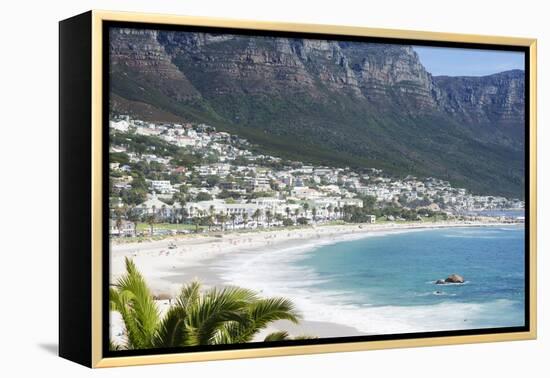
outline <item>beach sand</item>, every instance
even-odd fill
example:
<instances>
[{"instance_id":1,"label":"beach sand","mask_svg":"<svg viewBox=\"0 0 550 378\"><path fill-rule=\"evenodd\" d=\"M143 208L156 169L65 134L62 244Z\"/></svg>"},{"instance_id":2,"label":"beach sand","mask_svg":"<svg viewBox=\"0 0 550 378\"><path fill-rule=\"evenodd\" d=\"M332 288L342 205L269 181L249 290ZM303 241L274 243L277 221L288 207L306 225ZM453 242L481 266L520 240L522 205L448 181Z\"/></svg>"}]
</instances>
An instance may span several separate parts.
<instances>
[{"instance_id":1,"label":"beach sand","mask_svg":"<svg viewBox=\"0 0 550 378\"><path fill-rule=\"evenodd\" d=\"M119 276L125 272L124 261L127 256L132 259L144 276L154 295L163 298L174 297L183 285L197 278L205 287L221 287L228 284L222 278L216 268L216 261L223 258L227 264L232 253L257 250L263 252L308 243L342 241L384 233L410 230L429 229L452 227L475 227L493 225L498 226L502 223L478 222L397 223L323 226L286 230L278 229L240 233L228 233L215 236L197 235L186 235L167 238L163 240L125 243L111 243L110 280L113 284ZM304 318L298 325L285 321L276 322L256 336L256 340L261 341L270 331L287 330L291 336L306 335L321 337L331 337L354 336L363 334L356 329L340 324L310 321ZM111 329L113 334L120 334L120 318L115 315L111 317ZM168 300L158 300L158 305L163 313L168 305Z\"/></svg>"}]
</instances>

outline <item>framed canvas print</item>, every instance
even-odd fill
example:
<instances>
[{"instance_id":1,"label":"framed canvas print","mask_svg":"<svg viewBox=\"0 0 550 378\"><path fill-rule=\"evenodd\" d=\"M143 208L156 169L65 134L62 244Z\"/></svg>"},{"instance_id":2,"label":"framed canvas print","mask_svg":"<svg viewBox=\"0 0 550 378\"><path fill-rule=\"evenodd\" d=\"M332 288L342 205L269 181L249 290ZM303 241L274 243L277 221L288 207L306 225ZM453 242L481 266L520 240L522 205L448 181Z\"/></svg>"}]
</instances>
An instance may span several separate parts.
<instances>
[{"instance_id":1,"label":"framed canvas print","mask_svg":"<svg viewBox=\"0 0 550 378\"><path fill-rule=\"evenodd\" d=\"M303 24L290 24L174 16L93 11L60 22L60 356L88 366L98 367L526 339L536 338L536 40L530 39Z\"/></svg>"}]
</instances>

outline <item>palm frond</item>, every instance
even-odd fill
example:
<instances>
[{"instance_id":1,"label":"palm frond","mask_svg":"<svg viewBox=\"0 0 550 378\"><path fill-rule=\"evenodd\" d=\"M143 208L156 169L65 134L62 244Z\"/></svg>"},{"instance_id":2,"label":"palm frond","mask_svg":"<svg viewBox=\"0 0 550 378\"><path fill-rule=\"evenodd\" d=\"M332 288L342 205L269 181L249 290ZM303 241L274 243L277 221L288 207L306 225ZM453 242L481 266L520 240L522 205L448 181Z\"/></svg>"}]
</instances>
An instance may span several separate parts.
<instances>
[{"instance_id":1,"label":"palm frond","mask_svg":"<svg viewBox=\"0 0 550 378\"><path fill-rule=\"evenodd\" d=\"M175 305L186 309L193 305L196 305L200 298L200 293L201 285L198 281L194 281L190 283L185 285L184 285L176 299Z\"/></svg>"},{"instance_id":2,"label":"palm frond","mask_svg":"<svg viewBox=\"0 0 550 378\"><path fill-rule=\"evenodd\" d=\"M291 301L279 297L262 299L254 291L237 287L213 288L203 292L199 282L191 282L183 287L173 304L162 318L145 280L131 259L126 258L126 271L109 290L111 311L120 312L126 331L126 345L118 345L110 341L109 346L112 350L128 349L160 348L198 345L242 343L251 341L258 332L276 320L287 320L297 324L300 317ZM291 339L287 331L278 331L265 336L265 341L277 341ZM310 336L300 336L294 339L306 339Z\"/></svg>"},{"instance_id":3,"label":"palm frond","mask_svg":"<svg viewBox=\"0 0 550 378\"><path fill-rule=\"evenodd\" d=\"M109 303L110 311L115 311L122 312L124 307L122 303L122 299L117 290L111 287L110 289L109 287Z\"/></svg>"},{"instance_id":4,"label":"palm frond","mask_svg":"<svg viewBox=\"0 0 550 378\"><path fill-rule=\"evenodd\" d=\"M201 345L214 343L221 333L226 322L244 322L247 318L247 314L246 309L251 302L258 299L256 293L250 290L236 287L220 289L213 288L204 293L194 305L189 307L186 324L191 332L192 344Z\"/></svg>"},{"instance_id":5,"label":"palm frond","mask_svg":"<svg viewBox=\"0 0 550 378\"><path fill-rule=\"evenodd\" d=\"M122 347L122 346L115 343L111 340L109 340L109 350L112 351L116 351L124 349Z\"/></svg>"},{"instance_id":6,"label":"palm frond","mask_svg":"<svg viewBox=\"0 0 550 378\"><path fill-rule=\"evenodd\" d=\"M157 348L166 347L174 347L185 346L187 343L189 333L185 325L186 315L186 310L179 306L172 306L164 316L159 325L158 329L153 338L152 346Z\"/></svg>"},{"instance_id":7,"label":"palm frond","mask_svg":"<svg viewBox=\"0 0 550 378\"><path fill-rule=\"evenodd\" d=\"M127 344L128 349L134 349L147 348L151 347L153 338L159 323L159 313L150 291L142 275L140 274L132 260L126 258L126 273L118 279L114 289L110 289L110 297L111 308L119 312L122 316L127 333Z\"/></svg>"},{"instance_id":8,"label":"palm frond","mask_svg":"<svg viewBox=\"0 0 550 378\"><path fill-rule=\"evenodd\" d=\"M296 324L300 321L300 315L296 310L294 305L289 299L278 297L261 299L254 302L250 305L250 314L255 323L263 327L269 323L276 320L288 320Z\"/></svg>"},{"instance_id":9,"label":"palm frond","mask_svg":"<svg viewBox=\"0 0 550 378\"><path fill-rule=\"evenodd\" d=\"M265 328L270 323L279 320L288 320L294 323L298 323L300 317L294 307L293 303L287 299L275 297L276 298L258 299L248 304L246 311L246 317L239 322L235 323L229 323L224 326L217 343L239 343L250 342L253 338L260 330Z\"/></svg>"},{"instance_id":10,"label":"palm frond","mask_svg":"<svg viewBox=\"0 0 550 378\"><path fill-rule=\"evenodd\" d=\"M264 339L265 342L275 341L296 340L306 340L315 339L318 338L313 336L307 335L300 335L292 337L290 336L289 335L287 331L276 331L278 332L273 332L267 335Z\"/></svg>"},{"instance_id":11,"label":"palm frond","mask_svg":"<svg viewBox=\"0 0 550 378\"><path fill-rule=\"evenodd\" d=\"M287 340L289 339L289 335L288 332L284 331L279 331L277 332L273 332L267 335L264 339L265 342L280 341Z\"/></svg>"}]
</instances>

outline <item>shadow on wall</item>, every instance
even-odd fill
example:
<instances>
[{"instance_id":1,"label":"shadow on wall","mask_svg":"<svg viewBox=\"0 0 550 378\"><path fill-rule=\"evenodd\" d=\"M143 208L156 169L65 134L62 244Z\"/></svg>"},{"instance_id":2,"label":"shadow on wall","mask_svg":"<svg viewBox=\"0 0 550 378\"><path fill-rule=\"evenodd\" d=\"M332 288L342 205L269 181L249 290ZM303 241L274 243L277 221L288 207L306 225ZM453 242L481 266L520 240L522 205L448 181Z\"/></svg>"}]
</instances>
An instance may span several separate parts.
<instances>
[{"instance_id":1,"label":"shadow on wall","mask_svg":"<svg viewBox=\"0 0 550 378\"><path fill-rule=\"evenodd\" d=\"M39 346L39 348L51 354L58 355L58 344L56 343L41 343L37 345Z\"/></svg>"}]
</instances>

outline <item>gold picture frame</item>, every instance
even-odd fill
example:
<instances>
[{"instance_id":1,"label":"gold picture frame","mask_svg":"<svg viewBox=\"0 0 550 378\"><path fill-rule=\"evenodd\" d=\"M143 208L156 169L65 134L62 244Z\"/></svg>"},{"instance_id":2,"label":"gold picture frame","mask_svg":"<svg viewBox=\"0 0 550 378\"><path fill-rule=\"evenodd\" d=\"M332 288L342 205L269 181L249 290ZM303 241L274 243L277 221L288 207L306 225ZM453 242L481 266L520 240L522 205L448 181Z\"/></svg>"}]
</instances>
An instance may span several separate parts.
<instances>
[{"instance_id":1,"label":"gold picture frame","mask_svg":"<svg viewBox=\"0 0 550 378\"><path fill-rule=\"evenodd\" d=\"M78 235L87 234L85 239L62 241L60 247L60 355L93 368L152 364L305 354L458 344L535 339L537 334L536 259L537 226L536 105L537 39L370 28L364 27L287 23L138 13L116 12L94 10L60 23L60 90L68 93L75 80L81 80L82 72L72 73L77 79L69 78L69 61L79 54L82 61L89 59L89 80L82 84L82 93L90 95L84 99L67 94L60 97L61 150L61 186L65 185L62 177L71 173L71 165L64 166L64 133L68 122L89 121L89 127L81 124L83 142L89 145L89 169L83 173L90 180L82 182L82 187L89 189L90 198L86 203L90 223L79 224L63 219L65 203L61 203L61 218L60 240L68 238L69 230ZM526 121L529 126L529 164L528 168L529 192L528 212L529 232L529 283L526 295L529 305L529 330L521 332L448 336L305 345L206 351L187 353L149 354L114 357L105 357L102 349L104 344L104 257L105 239L103 234L105 218L103 203L105 187L103 181L104 153L105 144L103 135L104 109L104 73L103 22L123 22L162 25L177 25L283 32L309 33L339 36L390 38L406 40L518 46L528 49L529 61L528 93L529 105ZM69 324L69 317L80 316L71 309L78 294L82 310L89 314L77 324ZM79 352L72 351L78 343L77 338L88 345ZM65 113L76 106L86 110L77 115ZM78 200L78 193L71 194L66 190L67 200ZM80 259L68 255L82 250L85 256ZM74 37L77 32L84 32L83 42ZM89 286L77 280L89 280ZM87 54L82 54L78 49L85 49Z\"/></svg>"}]
</instances>

